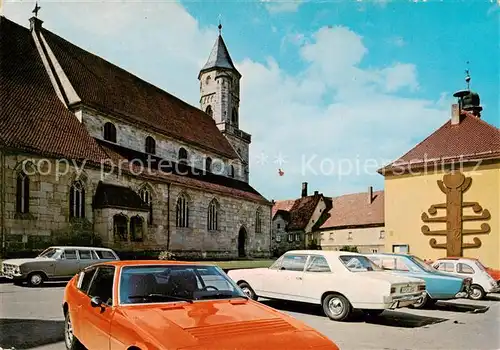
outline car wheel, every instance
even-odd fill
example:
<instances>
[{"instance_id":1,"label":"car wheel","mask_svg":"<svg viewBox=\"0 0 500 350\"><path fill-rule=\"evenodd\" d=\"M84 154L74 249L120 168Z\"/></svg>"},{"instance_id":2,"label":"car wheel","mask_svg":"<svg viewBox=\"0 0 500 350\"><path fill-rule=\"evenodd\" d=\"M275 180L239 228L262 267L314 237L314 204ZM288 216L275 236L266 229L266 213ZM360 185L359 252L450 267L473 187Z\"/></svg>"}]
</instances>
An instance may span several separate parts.
<instances>
[{"instance_id":1,"label":"car wheel","mask_svg":"<svg viewBox=\"0 0 500 350\"><path fill-rule=\"evenodd\" d=\"M480 300L484 298L486 294L483 288L480 286L476 284L472 284L470 288L471 288L469 298L475 300Z\"/></svg>"},{"instance_id":2,"label":"car wheel","mask_svg":"<svg viewBox=\"0 0 500 350\"><path fill-rule=\"evenodd\" d=\"M41 273L37 273L37 272L29 275L27 279L28 286L33 287L38 287L42 285L44 281L44 277Z\"/></svg>"},{"instance_id":3,"label":"car wheel","mask_svg":"<svg viewBox=\"0 0 500 350\"><path fill-rule=\"evenodd\" d=\"M73 332L73 328L71 320L69 311L67 311L65 317L64 335L65 337L65 345L67 350L79 350L84 349L82 345L74 335Z\"/></svg>"},{"instance_id":4,"label":"car wheel","mask_svg":"<svg viewBox=\"0 0 500 350\"><path fill-rule=\"evenodd\" d=\"M409 306L412 308L418 309L422 309L426 307L428 305L432 303L432 299L430 299L428 294L425 292L422 298L421 298L415 303Z\"/></svg>"},{"instance_id":5,"label":"car wheel","mask_svg":"<svg viewBox=\"0 0 500 350\"><path fill-rule=\"evenodd\" d=\"M347 319L351 315L352 307L349 301L344 296L337 294L328 294L323 300L322 305L324 313L332 320L338 321L342 321Z\"/></svg>"},{"instance_id":6,"label":"car wheel","mask_svg":"<svg viewBox=\"0 0 500 350\"><path fill-rule=\"evenodd\" d=\"M384 309L364 309L363 312L368 315L373 317L378 316L384 312L386 310Z\"/></svg>"},{"instance_id":7,"label":"car wheel","mask_svg":"<svg viewBox=\"0 0 500 350\"><path fill-rule=\"evenodd\" d=\"M244 282L240 282L238 285L243 292L251 299L253 300L257 300L258 298L254 291L253 290L248 283Z\"/></svg>"}]
</instances>

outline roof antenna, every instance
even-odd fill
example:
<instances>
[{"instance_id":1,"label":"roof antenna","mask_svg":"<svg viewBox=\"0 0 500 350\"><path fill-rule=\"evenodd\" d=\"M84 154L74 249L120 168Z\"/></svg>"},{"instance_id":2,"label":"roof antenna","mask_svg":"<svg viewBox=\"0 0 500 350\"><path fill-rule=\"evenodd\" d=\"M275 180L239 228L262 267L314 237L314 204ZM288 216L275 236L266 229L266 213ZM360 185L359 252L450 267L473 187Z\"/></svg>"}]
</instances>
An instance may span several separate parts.
<instances>
[{"instance_id":1,"label":"roof antenna","mask_svg":"<svg viewBox=\"0 0 500 350\"><path fill-rule=\"evenodd\" d=\"M221 20L222 16L220 13L218 17L219 23L218 27L219 31L219 37L221 34L222 27Z\"/></svg>"},{"instance_id":2,"label":"roof antenna","mask_svg":"<svg viewBox=\"0 0 500 350\"><path fill-rule=\"evenodd\" d=\"M465 70L466 74L466 76L465 80L467 84L467 90L470 91L470 82L471 78L469 72L469 67L468 69L469 63L469 61L467 61L467 69Z\"/></svg>"},{"instance_id":3,"label":"roof antenna","mask_svg":"<svg viewBox=\"0 0 500 350\"><path fill-rule=\"evenodd\" d=\"M35 17L38 17L38 11L42 8L38 5L38 1L36 1L35 7L33 11L31 12L35 14Z\"/></svg>"}]
</instances>

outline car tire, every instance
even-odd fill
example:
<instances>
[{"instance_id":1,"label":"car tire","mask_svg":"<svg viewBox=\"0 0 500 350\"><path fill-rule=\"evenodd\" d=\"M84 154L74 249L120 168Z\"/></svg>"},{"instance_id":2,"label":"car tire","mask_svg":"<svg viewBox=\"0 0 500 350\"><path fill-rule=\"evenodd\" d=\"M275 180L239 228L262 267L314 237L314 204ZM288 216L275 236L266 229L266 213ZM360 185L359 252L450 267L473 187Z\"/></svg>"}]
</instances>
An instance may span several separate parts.
<instances>
[{"instance_id":1,"label":"car tire","mask_svg":"<svg viewBox=\"0 0 500 350\"><path fill-rule=\"evenodd\" d=\"M352 307L350 303L347 298L342 295L338 294L329 294L323 299L322 304L323 310L326 315L332 320L337 321L343 321L347 320L350 315L352 311Z\"/></svg>"},{"instance_id":2,"label":"car tire","mask_svg":"<svg viewBox=\"0 0 500 350\"><path fill-rule=\"evenodd\" d=\"M81 350L85 348L83 346L79 341L73 334L72 322L71 322L69 310L66 313L65 317L64 330L64 338L65 346L67 350Z\"/></svg>"},{"instance_id":3,"label":"car tire","mask_svg":"<svg viewBox=\"0 0 500 350\"><path fill-rule=\"evenodd\" d=\"M473 300L480 300L484 298L486 294L484 290L480 285L474 284L472 286L471 284L469 298Z\"/></svg>"},{"instance_id":4,"label":"car tire","mask_svg":"<svg viewBox=\"0 0 500 350\"><path fill-rule=\"evenodd\" d=\"M415 303L410 305L411 308L418 309L423 309L428 306L434 303L434 302L429 296L426 292L425 292L423 297L418 301Z\"/></svg>"},{"instance_id":5,"label":"car tire","mask_svg":"<svg viewBox=\"0 0 500 350\"><path fill-rule=\"evenodd\" d=\"M39 287L43 284L45 277L42 273L36 272L29 274L27 278L27 283L29 287Z\"/></svg>"},{"instance_id":6,"label":"car tire","mask_svg":"<svg viewBox=\"0 0 500 350\"><path fill-rule=\"evenodd\" d=\"M374 317L376 317L383 313L386 310L384 309L364 309L363 312L369 316Z\"/></svg>"},{"instance_id":7,"label":"car tire","mask_svg":"<svg viewBox=\"0 0 500 350\"><path fill-rule=\"evenodd\" d=\"M238 285L243 292L251 299L257 301L258 299L258 297L254 291L247 282L240 282Z\"/></svg>"}]
</instances>

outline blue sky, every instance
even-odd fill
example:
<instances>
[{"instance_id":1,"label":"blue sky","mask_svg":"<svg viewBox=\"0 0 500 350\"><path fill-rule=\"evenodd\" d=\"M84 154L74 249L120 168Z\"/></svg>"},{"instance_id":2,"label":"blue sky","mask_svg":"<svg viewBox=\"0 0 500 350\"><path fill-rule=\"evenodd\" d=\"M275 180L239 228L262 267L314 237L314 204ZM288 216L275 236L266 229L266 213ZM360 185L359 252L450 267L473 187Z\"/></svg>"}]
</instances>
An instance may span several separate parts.
<instances>
[{"instance_id":1,"label":"blue sky","mask_svg":"<svg viewBox=\"0 0 500 350\"><path fill-rule=\"evenodd\" d=\"M218 17L222 16L223 36L235 63L242 74L240 127L252 135L250 183L270 200L299 197L302 181L308 181L310 191L318 190L329 196L366 190L369 185L383 190L383 178L375 170L403 154L449 119L453 92L465 88L466 61L470 62L471 88L479 93L484 109L482 119L500 127L499 95L499 5L489 1L411 2L407 1L333 2L202 1L170 2L77 2L65 3L41 0L40 16L46 28L130 71L194 105L198 105L199 93L197 73L207 58L217 34ZM27 26L34 1L7 1L3 10L8 18ZM284 169L285 176L278 176L278 168Z\"/></svg>"}]
</instances>

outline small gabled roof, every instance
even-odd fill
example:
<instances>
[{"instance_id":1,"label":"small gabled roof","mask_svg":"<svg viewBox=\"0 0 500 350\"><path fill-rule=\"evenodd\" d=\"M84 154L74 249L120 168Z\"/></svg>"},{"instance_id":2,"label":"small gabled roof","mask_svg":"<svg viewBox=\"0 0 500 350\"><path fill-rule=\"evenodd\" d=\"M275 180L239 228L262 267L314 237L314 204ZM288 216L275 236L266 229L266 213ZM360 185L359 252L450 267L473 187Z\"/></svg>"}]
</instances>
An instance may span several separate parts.
<instances>
[{"instance_id":1,"label":"small gabled roof","mask_svg":"<svg viewBox=\"0 0 500 350\"><path fill-rule=\"evenodd\" d=\"M227 69L235 71L240 77L241 75L236 68L233 63L226 45L221 35L219 34L213 47L209 57L206 63L201 70L200 73L216 68Z\"/></svg>"},{"instance_id":2,"label":"small gabled roof","mask_svg":"<svg viewBox=\"0 0 500 350\"><path fill-rule=\"evenodd\" d=\"M315 210L319 202L323 195L316 192L314 195L302 197L294 200L288 200L276 201L272 210L272 215L273 219L278 214L282 214L288 222L286 229L290 231L295 230L301 230L305 229Z\"/></svg>"},{"instance_id":3,"label":"small gabled roof","mask_svg":"<svg viewBox=\"0 0 500 350\"><path fill-rule=\"evenodd\" d=\"M443 164L453 163L459 161L475 161L491 159L500 159L500 129L484 121L470 112L462 111L460 123L453 126L450 120L445 123L438 129L397 160L377 171L382 174L409 169L435 164L439 167ZM428 168L431 170L435 168Z\"/></svg>"},{"instance_id":4,"label":"small gabled roof","mask_svg":"<svg viewBox=\"0 0 500 350\"><path fill-rule=\"evenodd\" d=\"M113 184L105 183L101 181L98 184L94 198L93 207L96 208L120 208L141 211L149 211L150 207L146 204L136 192L130 188Z\"/></svg>"}]
</instances>

